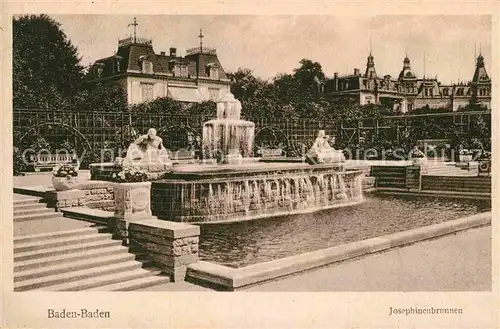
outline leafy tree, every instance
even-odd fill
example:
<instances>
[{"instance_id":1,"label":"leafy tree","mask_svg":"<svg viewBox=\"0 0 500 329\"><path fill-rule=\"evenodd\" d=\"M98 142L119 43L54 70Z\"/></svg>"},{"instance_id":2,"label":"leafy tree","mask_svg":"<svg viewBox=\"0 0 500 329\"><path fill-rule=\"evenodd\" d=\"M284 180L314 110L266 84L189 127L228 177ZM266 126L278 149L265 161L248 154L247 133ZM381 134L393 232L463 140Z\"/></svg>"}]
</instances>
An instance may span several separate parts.
<instances>
[{"instance_id":1,"label":"leafy tree","mask_svg":"<svg viewBox=\"0 0 500 329\"><path fill-rule=\"evenodd\" d=\"M103 84L99 83L91 86L86 86L86 88L80 91L74 98L74 107L81 111L117 112L126 111L128 107L126 96L125 92L121 86L117 84Z\"/></svg>"},{"instance_id":2,"label":"leafy tree","mask_svg":"<svg viewBox=\"0 0 500 329\"><path fill-rule=\"evenodd\" d=\"M182 103L171 98L167 97L159 98L152 101L138 104L131 106L130 109L131 112L142 113L156 114L160 114L164 115L165 114L178 115L184 110Z\"/></svg>"},{"instance_id":3,"label":"leafy tree","mask_svg":"<svg viewBox=\"0 0 500 329\"><path fill-rule=\"evenodd\" d=\"M443 113L452 112L452 109L448 107L430 108L430 106L429 105L425 105L424 107L417 108L412 110L408 112L408 114L413 115L422 114L426 114Z\"/></svg>"},{"instance_id":4,"label":"leafy tree","mask_svg":"<svg viewBox=\"0 0 500 329\"><path fill-rule=\"evenodd\" d=\"M232 81L231 90L236 99L240 100L241 102L245 102L254 97L255 93L266 85L266 82L263 80L254 76L252 70L244 68L239 68L236 72L232 73L227 73L228 77Z\"/></svg>"},{"instance_id":5,"label":"leafy tree","mask_svg":"<svg viewBox=\"0 0 500 329\"><path fill-rule=\"evenodd\" d=\"M192 104L191 106L186 108L183 110L184 114L191 115L197 115L201 116L214 117L216 114L216 103L212 101L204 101L204 102Z\"/></svg>"},{"instance_id":6,"label":"leafy tree","mask_svg":"<svg viewBox=\"0 0 500 329\"><path fill-rule=\"evenodd\" d=\"M294 69L293 77L298 83L300 89L302 93L312 97L318 97L321 84L325 79L325 75L323 72L321 64L304 58L299 63L300 67Z\"/></svg>"},{"instance_id":7,"label":"leafy tree","mask_svg":"<svg viewBox=\"0 0 500 329\"><path fill-rule=\"evenodd\" d=\"M14 108L28 108L33 107L58 109L71 106L66 102L67 98L75 95L80 88L83 76L83 68L80 64L80 58L75 47L60 28L60 24L45 14L16 17L13 21L13 102Z\"/></svg>"}]
</instances>

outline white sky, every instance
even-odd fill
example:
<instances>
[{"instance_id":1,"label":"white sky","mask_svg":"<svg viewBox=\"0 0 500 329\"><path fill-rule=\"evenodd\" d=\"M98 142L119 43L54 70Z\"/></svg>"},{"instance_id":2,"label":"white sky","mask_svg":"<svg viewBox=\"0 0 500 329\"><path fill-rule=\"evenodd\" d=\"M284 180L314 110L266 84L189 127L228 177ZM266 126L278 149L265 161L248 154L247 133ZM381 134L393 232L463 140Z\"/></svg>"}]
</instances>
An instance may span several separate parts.
<instances>
[{"instance_id":1,"label":"white sky","mask_svg":"<svg viewBox=\"0 0 500 329\"><path fill-rule=\"evenodd\" d=\"M184 55L186 49L197 46L199 29L203 27L204 45L216 47L219 58L226 71L234 71L239 67L252 69L256 75L266 79L274 76L278 73L291 73L301 59L306 58L320 62L326 75L351 73L357 67L364 73L371 37L372 50L378 75L398 76L406 51L411 61L412 68L419 78L423 75L425 54L425 76L436 76L444 83L471 80L474 70L474 48L478 54L480 47L485 60L487 72L491 75L491 18L487 16L276 16L237 16L233 15L219 16L159 16L137 16L138 24L137 33L138 37L152 38L155 52L166 51L171 47L177 47L179 55ZM126 37L132 33L132 28L126 26L133 21L133 16L123 15L52 15L79 51L84 65L115 53L118 39Z\"/></svg>"}]
</instances>

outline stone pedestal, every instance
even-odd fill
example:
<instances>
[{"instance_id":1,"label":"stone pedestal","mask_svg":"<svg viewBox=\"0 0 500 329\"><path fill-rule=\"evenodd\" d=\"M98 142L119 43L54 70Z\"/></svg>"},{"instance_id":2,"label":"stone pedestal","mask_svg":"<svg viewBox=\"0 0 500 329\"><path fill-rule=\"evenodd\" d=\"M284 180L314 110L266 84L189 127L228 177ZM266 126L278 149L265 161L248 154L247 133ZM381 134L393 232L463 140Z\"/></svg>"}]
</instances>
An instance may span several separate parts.
<instances>
[{"instance_id":1,"label":"stone pedestal","mask_svg":"<svg viewBox=\"0 0 500 329\"><path fill-rule=\"evenodd\" d=\"M58 191L47 191L45 195L49 207L54 207L57 211L62 208L82 206L85 205L86 195L85 190L72 189L74 190Z\"/></svg>"},{"instance_id":2,"label":"stone pedestal","mask_svg":"<svg viewBox=\"0 0 500 329\"><path fill-rule=\"evenodd\" d=\"M145 220L152 219L150 202L151 188L151 182L139 182L137 183L115 183L113 186L115 209L114 215L115 217L114 229L116 238L122 239L127 246L128 243L128 227L131 222L137 222Z\"/></svg>"},{"instance_id":3,"label":"stone pedestal","mask_svg":"<svg viewBox=\"0 0 500 329\"><path fill-rule=\"evenodd\" d=\"M145 221L131 223L128 229L128 233L130 241L130 247L136 250L146 253L147 257L153 261L157 267L171 275L174 282L183 281L185 277L188 265L198 261L198 249L200 230L198 226L154 219L144 220Z\"/></svg>"}]
</instances>

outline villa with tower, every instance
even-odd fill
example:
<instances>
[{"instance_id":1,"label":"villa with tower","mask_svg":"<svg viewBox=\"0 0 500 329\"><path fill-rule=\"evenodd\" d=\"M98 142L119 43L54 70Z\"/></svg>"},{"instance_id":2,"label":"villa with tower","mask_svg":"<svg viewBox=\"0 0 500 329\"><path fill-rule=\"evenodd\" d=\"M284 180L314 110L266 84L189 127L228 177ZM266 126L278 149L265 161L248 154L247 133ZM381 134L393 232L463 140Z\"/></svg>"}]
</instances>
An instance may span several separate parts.
<instances>
[{"instance_id":1,"label":"villa with tower","mask_svg":"<svg viewBox=\"0 0 500 329\"><path fill-rule=\"evenodd\" d=\"M170 48L168 54L162 50L158 55L153 48L152 40L136 37L137 22L134 17L134 23L130 24L134 27L134 36L118 41L118 47L115 55L97 60L91 67L90 72L91 79L88 83L119 83L126 92L128 104L136 104L162 97L168 97L186 103L197 103L210 100L216 101L229 92L231 83L226 74L218 58L216 49L209 47L203 46L203 34L201 28L199 37L200 41L199 47L187 49L184 56L180 56L176 48Z\"/></svg>"},{"instance_id":2,"label":"villa with tower","mask_svg":"<svg viewBox=\"0 0 500 329\"><path fill-rule=\"evenodd\" d=\"M404 59L402 68L397 78L390 75L381 76L376 73L374 58L370 51L367 62L365 71L363 75L359 69L354 69L353 75L339 76L335 72L334 77L326 80L324 88L325 94L331 101L349 105L354 104L381 104L390 107L396 112L401 112L405 113L414 109L423 107L427 105L431 108L448 108L454 111L467 105L472 95L476 95L478 103L491 109L491 80L486 71L482 54L477 57L476 67L471 81L467 83L461 83L449 85L444 85L435 78L424 77L418 78L412 70L410 60L407 55Z\"/></svg>"}]
</instances>

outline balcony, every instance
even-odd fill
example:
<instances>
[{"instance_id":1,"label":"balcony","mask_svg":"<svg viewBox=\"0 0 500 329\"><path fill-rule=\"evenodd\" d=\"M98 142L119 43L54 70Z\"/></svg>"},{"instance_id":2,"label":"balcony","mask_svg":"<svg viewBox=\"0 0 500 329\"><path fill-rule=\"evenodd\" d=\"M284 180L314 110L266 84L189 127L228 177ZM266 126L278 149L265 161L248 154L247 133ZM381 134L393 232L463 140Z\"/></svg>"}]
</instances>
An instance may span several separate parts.
<instances>
[{"instance_id":1,"label":"balcony","mask_svg":"<svg viewBox=\"0 0 500 329\"><path fill-rule=\"evenodd\" d=\"M141 38L136 38L134 43L134 38L132 37L128 37L130 38L123 39L118 41L118 46L121 47L133 44L139 44L143 45L152 46L152 41L151 39Z\"/></svg>"},{"instance_id":2,"label":"balcony","mask_svg":"<svg viewBox=\"0 0 500 329\"><path fill-rule=\"evenodd\" d=\"M186 50L186 55L200 54L201 53L212 55L217 55L216 50L215 48L209 47L194 47L196 48L191 48Z\"/></svg>"}]
</instances>

